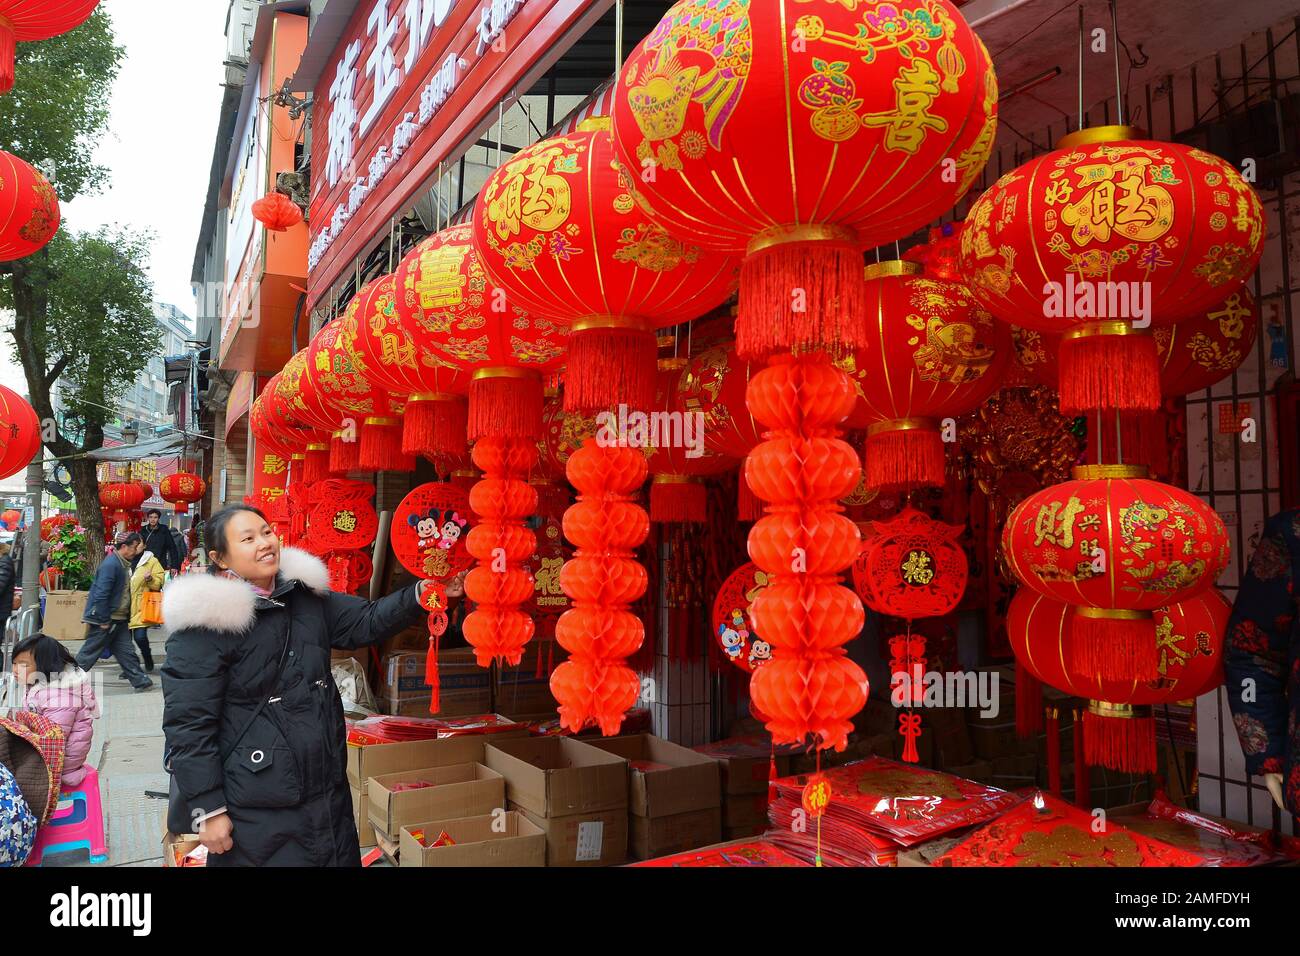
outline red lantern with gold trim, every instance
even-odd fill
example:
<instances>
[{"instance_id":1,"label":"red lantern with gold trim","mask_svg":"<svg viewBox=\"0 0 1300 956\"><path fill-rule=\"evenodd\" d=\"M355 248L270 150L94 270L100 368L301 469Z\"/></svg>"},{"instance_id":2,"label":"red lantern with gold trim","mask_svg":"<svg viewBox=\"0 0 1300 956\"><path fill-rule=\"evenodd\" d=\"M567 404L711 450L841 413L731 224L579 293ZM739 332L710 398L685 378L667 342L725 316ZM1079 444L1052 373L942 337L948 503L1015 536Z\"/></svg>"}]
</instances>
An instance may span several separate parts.
<instances>
[{"instance_id":1,"label":"red lantern with gold trim","mask_svg":"<svg viewBox=\"0 0 1300 956\"><path fill-rule=\"evenodd\" d=\"M1080 673L1097 674L1106 679L1152 679L1156 673L1157 653L1151 611L1189 599L1212 585L1229 560L1230 546L1222 519L1201 499L1178 488L1148 479L1144 466L1088 465L1074 468L1073 480L1047 488L1026 498L1008 517L1002 536L1002 557L1020 583L1037 592L1075 606L1073 668Z\"/></svg>"},{"instance_id":2,"label":"red lantern with gold trim","mask_svg":"<svg viewBox=\"0 0 1300 956\"><path fill-rule=\"evenodd\" d=\"M0 386L0 479L10 477L28 466L34 457L41 452L42 440L39 418L30 404L15 391L5 386Z\"/></svg>"},{"instance_id":3,"label":"red lantern with gold trim","mask_svg":"<svg viewBox=\"0 0 1300 956\"><path fill-rule=\"evenodd\" d=\"M734 460L709 450L705 438L708 433L707 422L684 409L680 391L681 382L685 375L686 359L660 359L654 410L664 412L662 417L647 416L644 443L636 433L635 411L628 414L629 440L646 450L648 468L653 477L650 493L650 520L659 523L702 523L706 521L707 489L700 479L732 470L736 464Z\"/></svg>"},{"instance_id":4,"label":"red lantern with gold trim","mask_svg":"<svg viewBox=\"0 0 1300 956\"><path fill-rule=\"evenodd\" d=\"M439 253L437 245L425 255L431 240L426 240L409 254L394 274L381 278L372 288L352 319L344 318L344 323L355 322L355 330L345 325L345 334L354 334L355 361L374 384L406 399L402 430L403 452L431 457L450 455L467 462L467 400L469 377L440 355L425 335L413 335L412 329L423 331L412 319L403 319L399 303L409 282L422 319L436 325L450 322L456 305L464 304L466 279L456 269L451 280L445 267L440 273L437 263L454 261L454 257Z\"/></svg>"},{"instance_id":5,"label":"red lantern with gold trim","mask_svg":"<svg viewBox=\"0 0 1300 956\"><path fill-rule=\"evenodd\" d=\"M135 482L115 482L100 486L99 499L106 518L106 524L128 521L130 517L129 512L141 507L145 499L142 489Z\"/></svg>"},{"instance_id":6,"label":"red lantern with gold trim","mask_svg":"<svg viewBox=\"0 0 1300 956\"><path fill-rule=\"evenodd\" d=\"M923 277L921 265L893 260L867 266L865 324L871 345L845 359L841 366L851 375L867 420L866 481L869 488L920 484L940 487L944 480L944 453L940 419L972 411L997 389L1011 354L1009 330L981 307L966 285Z\"/></svg>"},{"instance_id":7,"label":"red lantern with gold trim","mask_svg":"<svg viewBox=\"0 0 1300 956\"><path fill-rule=\"evenodd\" d=\"M338 477L360 469L356 422L342 428L345 416L339 408L325 399L308 371L309 345L293 355L278 375L276 390L284 418L294 427L314 429L319 439L328 439L328 474Z\"/></svg>"},{"instance_id":8,"label":"red lantern with gold trim","mask_svg":"<svg viewBox=\"0 0 1300 956\"><path fill-rule=\"evenodd\" d=\"M540 472L548 478L559 481L566 480L567 461L584 440L595 436L597 429L595 415L576 412L565 412L563 405L563 395L559 390L545 400L542 419L543 435L538 444Z\"/></svg>"},{"instance_id":9,"label":"red lantern with gold trim","mask_svg":"<svg viewBox=\"0 0 1300 956\"><path fill-rule=\"evenodd\" d=\"M677 405L685 412L702 414L704 418L704 445L710 452L742 460L762 439L763 426L752 416L745 403L745 392L750 378L764 368L765 363L742 360L735 351L735 341L730 339L706 347L691 357L677 385Z\"/></svg>"},{"instance_id":10,"label":"red lantern with gold trim","mask_svg":"<svg viewBox=\"0 0 1300 956\"><path fill-rule=\"evenodd\" d=\"M98 5L100 0L60 0L56 2L34 2L30 0L0 0L0 94L7 94L13 89L16 48L17 42L34 42L49 39L70 31L87 21Z\"/></svg>"},{"instance_id":11,"label":"red lantern with gold trim","mask_svg":"<svg viewBox=\"0 0 1300 956\"><path fill-rule=\"evenodd\" d=\"M274 190L252 204L251 210L253 217L268 230L282 233L304 221L302 210L288 195Z\"/></svg>"},{"instance_id":12,"label":"red lantern with gold trim","mask_svg":"<svg viewBox=\"0 0 1300 956\"><path fill-rule=\"evenodd\" d=\"M1156 768L1155 728L1151 706L1196 698L1223 683L1223 640L1231 608L1220 592L1212 588L1153 613L1159 661L1154 678L1147 680L1108 680L1092 672L1082 673L1068 665L1074 657L1078 618L1067 604L1023 588L1012 600L1007 616L1008 637L1017 660L1040 680L1060 690L1090 699L1083 726L1086 762L1126 772L1154 772Z\"/></svg>"},{"instance_id":13,"label":"red lantern with gold trim","mask_svg":"<svg viewBox=\"0 0 1300 956\"><path fill-rule=\"evenodd\" d=\"M837 342L854 349L868 346L862 332L861 250L907 234L949 210L979 174L992 147L996 125L997 86L987 50L948 0L897 0L889 4L810 4L787 0L727 0L704 7L698 0L680 0L630 55L615 83L612 114L617 155L647 212L666 229L690 242L744 256L737 333L740 354L756 358L770 351Z\"/></svg>"},{"instance_id":14,"label":"red lantern with gold trim","mask_svg":"<svg viewBox=\"0 0 1300 956\"><path fill-rule=\"evenodd\" d=\"M1230 163L1194 147L1149 140L1133 127L1106 126L1069 133L1055 149L1002 176L972 207L962 233L962 270L973 291L991 312L1023 327L1065 334L1061 349L1061 408L1068 413L1091 409L1148 410L1159 407L1159 374L1154 337L1134 320L1149 318L1152 327L1167 326L1206 311L1242 286L1257 265L1263 250L1264 214L1257 194Z\"/></svg>"},{"instance_id":15,"label":"red lantern with gold trim","mask_svg":"<svg viewBox=\"0 0 1300 956\"><path fill-rule=\"evenodd\" d=\"M656 329L694 319L726 300L735 288L738 262L732 257L707 252L673 238L652 222L633 200L630 185L614 165L614 148L606 120L591 120L574 133L546 139L517 153L486 180L474 218L474 245L488 275L512 303L571 329L564 395L567 409L590 411L619 401L644 411L655 398Z\"/></svg>"},{"instance_id":16,"label":"red lantern with gold trim","mask_svg":"<svg viewBox=\"0 0 1300 956\"><path fill-rule=\"evenodd\" d=\"M189 505L202 499L206 491L206 483L197 475L187 472L179 472L165 477L160 481L159 494L163 499L174 504L175 511L178 515L188 513Z\"/></svg>"},{"instance_id":17,"label":"red lantern with gold trim","mask_svg":"<svg viewBox=\"0 0 1300 956\"><path fill-rule=\"evenodd\" d=\"M32 166L10 153L0 150L0 262L21 259L34 253L45 246L58 230L61 220L60 206L53 187L45 177ZM3 15L0 13L0 44L5 32ZM0 61L5 57L0 47Z\"/></svg>"}]
</instances>

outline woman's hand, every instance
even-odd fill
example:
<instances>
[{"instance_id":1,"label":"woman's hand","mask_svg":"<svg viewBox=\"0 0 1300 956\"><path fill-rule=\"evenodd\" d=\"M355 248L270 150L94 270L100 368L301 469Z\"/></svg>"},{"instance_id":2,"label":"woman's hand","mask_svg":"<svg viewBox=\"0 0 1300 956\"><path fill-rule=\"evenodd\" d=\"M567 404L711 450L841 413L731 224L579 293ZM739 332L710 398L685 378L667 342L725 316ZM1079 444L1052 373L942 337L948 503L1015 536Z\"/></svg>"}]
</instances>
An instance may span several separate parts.
<instances>
[{"instance_id":1,"label":"woman's hand","mask_svg":"<svg viewBox=\"0 0 1300 956\"><path fill-rule=\"evenodd\" d=\"M464 583L467 571L461 571L450 580L446 587L446 594L449 599L454 598L459 598L464 596Z\"/></svg>"},{"instance_id":2,"label":"woman's hand","mask_svg":"<svg viewBox=\"0 0 1300 956\"><path fill-rule=\"evenodd\" d=\"M203 821L199 826L199 840L207 849L209 853L221 854L233 848L232 832L233 826L228 813L220 813Z\"/></svg>"},{"instance_id":3,"label":"woman's hand","mask_svg":"<svg viewBox=\"0 0 1300 956\"><path fill-rule=\"evenodd\" d=\"M1266 788L1279 808L1285 811L1286 809L1283 797L1283 775L1280 773L1267 773L1263 775Z\"/></svg>"}]
</instances>

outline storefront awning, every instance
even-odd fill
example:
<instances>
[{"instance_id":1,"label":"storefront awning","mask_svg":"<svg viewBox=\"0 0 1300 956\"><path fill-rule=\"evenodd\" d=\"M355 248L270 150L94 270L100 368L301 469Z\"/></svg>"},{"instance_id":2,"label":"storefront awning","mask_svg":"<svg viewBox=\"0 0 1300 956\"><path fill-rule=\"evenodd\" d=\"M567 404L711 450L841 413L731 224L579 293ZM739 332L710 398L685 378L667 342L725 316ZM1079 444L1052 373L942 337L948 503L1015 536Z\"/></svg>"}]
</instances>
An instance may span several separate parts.
<instances>
[{"instance_id":1,"label":"storefront awning","mask_svg":"<svg viewBox=\"0 0 1300 956\"><path fill-rule=\"evenodd\" d=\"M249 412L253 399L253 389L256 373L252 371L240 371L237 376L231 388L227 403L223 438L227 438L240 419Z\"/></svg>"}]
</instances>

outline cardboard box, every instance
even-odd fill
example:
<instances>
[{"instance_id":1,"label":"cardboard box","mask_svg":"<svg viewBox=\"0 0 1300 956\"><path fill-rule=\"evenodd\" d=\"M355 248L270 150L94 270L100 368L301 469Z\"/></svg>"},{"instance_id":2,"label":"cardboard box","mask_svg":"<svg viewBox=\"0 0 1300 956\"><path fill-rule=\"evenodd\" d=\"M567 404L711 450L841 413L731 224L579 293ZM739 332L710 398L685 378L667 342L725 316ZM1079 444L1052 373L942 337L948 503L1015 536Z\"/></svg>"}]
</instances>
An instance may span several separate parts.
<instances>
[{"instance_id":1,"label":"cardboard box","mask_svg":"<svg viewBox=\"0 0 1300 956\"><path fill-rule=\"evenodd\" d=\"M765 828L768 821L768 798L766 791L760 794L729 794L724 797L722 805L722 825L726 828L734 828L749 827L762 824Z\"/></svg>"},{"instance_id":2,"label":"cardboard box","mask_svg":"<svg viewBox=\"0 0 1300 956\"><path fill-rule=\"evenodd\" d=\"M927 708L920 711L923 718L923 728L927 725L933 731L936 748L944 766L969 764L975 759L974 751L966 721L965 711L954 708Z\"/></svg>"},{"instance_id":3,"label":"cardboard box","mask_svg":"<svg viewBox=\"0 0 1300 956\"><path fill-rule=\"evenodd\" d=\"M767 793L769 766L771 760L770 745L763 745L756 742L751 746L746 738L731 739L698 746L692 749L719 762L721 773L721 787L723 794ZM788 776L791 772L791 754L776 753L776 777Z\"/></svg>"},{"instance_id":4,"label":"cardboard box","mask_svg":"<svg viewBox=\"0 0 1300 956\"><path fill-rule=\"evenodd\" d=\"M163 867L206 866L206 863L198 863L186 859L188 854L200 846L199 835L193 834L177 835L165 830L162 840L163 854Z\"/></svg>"},{"instance_id":5,"label":"cardboard box","mask_svg":"<svg viewBox=\"0 0 1300 956\"><path fill-rule=\"evenodd\" d=\"M501 775L478 763L466 763L399 772L369 778L367 792L369 822L379 831L395 839L399 836L403 826L438 820L479 816L505 807L505 784ZM411 790L395 789L399 784L426 781L433 785Z\"/></svg>"},{"instance_id":6,"label":"cardboard box","mask_svg":"<svg viewBox=\"0 0 1300 956\"><path fill-rule=\"evenodd\" d=\"M86 627L82 620L88 595L87 591L59 590L46 591L46 599L41 632L62 642L80 642L84 640Z\"/></svg>"},{"instance_id":7,"label":"cardboard box","mask_svg":"<svg viewBox=\"0 0 1300 956\"><path fill-rule=\"evenodd\" d=\"M717 761L684 747L648 734L591 740L590 745L628 760L629 774L628 808L631 815L643 817L668 817L720 807L720 773ZM636 764L650 762L663 767L652 769L641 769Z\"/></svg>"},{"instance_id":8,"label":"cardboard box","mask_svg":"<svg viewBox=\"0 0 1300 956\"><path fill-rule=\"evenodd\" d=\"M546 861L546 836L542 830L517 811L437 821L423 829L433 837L443 830L455 841L454 845L439 847L424 847L412 833L413 826L402 826L400 837L400 867L543 867Z\"/></svg>"},{"instance_id":9,"label":"cardboard box","mask_svg":"<svg viewBox=\"0 0 1300 956\"><path fill-rule=\"evenodd\" d=\"M442 651L438 654L440 702L446 712L465 713L480 713L493 710L491 699L491 676L489 671L477 665L473 650L469 648L456 648ZM427 705L432 690L425 682L426 650L392 652L384 658L378 682L377 696L394 702L423 699ZM478 702L474 710L457 709L469 701Z\"/></svg>"},{"instance_id":10,"label":"cardboard box","mask_svg":"<svg viewBox=\"0 0 1300 956\"><path fill-rule=\"evenodd\" d=\"M507 799L529 813L542 817L557 817L617 810L625 815L628 804L627 762L620 757L569 737L552 736L503 739L490 737L485 746L485 764L505 778ZM626 823L624 819L623 833L625 845Z\"/></svg>"},{"instance_id":11,"label":"cardboard box","mask_svg":"<svg viewBox=\"0 0 1300 956\"><path fill-rule=\"evenodd\" d=\"M354 818L357 827L359 839L359 847L363 850L376 846L376 837L374 827L369 821L366 799L357 787L351 786L352 803Z\"/></svg>"},{"instance_id":12,"label":"cardboard box","mask_svg":"<svg viewBox=\"0 0 1300 956\"><path fill-rule=\"evenodd\" d=\"M981 760L958 766L945 766L945 772L958 777L981 783L988 783L993 773L993 761Z\"/></svg>"},{"instance_id":13,"label":"cardboard box","mask_svg":"<svg viewBox=\"0 0 1300 956\"><path fill-rule=\"evenodd\" d=\"M485 737L467 735L440 739L364 745L348 744L347 763L347 775L351 785L365 796L369 778L397 772L458 764L484 762Z\"/></svg>"},{"instance_id":14,"label":"cardboard box","mask_svg":"<svg viewBox=\"0 0 1300 956\"><path fill-rule=\"evenodd\" d=\"M657 817L630 815L629 855L636 859L644 860L697 848L720 842L722 832L720 807L714 807Z\"/></svg>"},{"instance_id":15,"label":"cardboard box","mask_svg":"<svg viewBox=\"0 0 1300 956\"><path fill-rule=\"evenodd\" d=\"M995 723L978 720L973 721L968 724L970 738L975 756L980 759L989 759L1016 754L1024 749L1016 733L1014 716L1012 720Z\"/></svg>"},{"instance_id":16,"label":"cardboard box","mask_svg":"<svg viewBox=\"0 0 1300 956\"><path fill-rule=\"evenodd\" d=\"M550 657L557 664L564 658L565 652L557 647L552 653L550 643L533 640L527 645L519 665L511 667L498 664L493 670L492 678L494 707L508 713L537 713L548 712L554 716L557 703L550 689L550 669L543 667L542 674L538 677L538 655L545 663Z\"/></svg>"},{"instance_id":17,"label":"cardboard box","mask_svg":"<svg viewBox=\"0 0 1300 956\"><path fill-rule=\"evenodd\" d=\"M627 856L629 821L626 807L553 816L545 816L534 813L515 803L510 803L508 808L518 811L545 834L546 846L546 866L551 867L604 866L621 865Z\"/></svg>"},{"instance_id":18,"label":"cardboard box","mask_svg":"<svg viewBox=\"0 0 1300 956\"><path fill-rule=\"evenodd\" d=\"M469 694L445 695L440 698L438 711L436 715L430 712L431 694L395 698L391 697L381 697L377 699L377 708L381 713L392 716L428 717L432 716L447 717L456 717L483 713L491 709L490 692L486 688L480 692Z\"/></svg>"}]
</instances>

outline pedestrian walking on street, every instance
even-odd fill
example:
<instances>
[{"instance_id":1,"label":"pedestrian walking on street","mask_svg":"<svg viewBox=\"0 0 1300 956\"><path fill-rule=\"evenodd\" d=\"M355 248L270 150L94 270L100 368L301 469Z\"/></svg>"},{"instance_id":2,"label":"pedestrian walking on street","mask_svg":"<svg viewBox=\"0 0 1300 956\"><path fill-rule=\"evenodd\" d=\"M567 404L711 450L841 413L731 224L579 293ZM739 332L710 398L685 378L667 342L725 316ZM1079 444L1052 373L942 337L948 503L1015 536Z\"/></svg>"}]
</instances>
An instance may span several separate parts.
<instances>
[{"instance_id":1,"label":"pedestrian walking on street","mask_svg":"<svg viewBox=\"0 0 1300 956\"><path fill-rule=\"evenodd\" d=\"M330 672L330 649L351 650L380 642L420 619L419 583L373 602L329 591L327 567L317 558L299 549L283 548L263 513L249 505L234 505L217 512L208 522L209 574L185 574L167 583L163 593L163 617L171 631L163 665L165 760L172 777L168 822L174 833L196 832L209 852L207 866L359 866L361 856L346 775L346 731L340 695Z\"/></svg>"},{"instance_id":2,"label":"pedestrian walking on street","mask_svg":"<svg viewBox=\"0 0 1300 956\"><path fill-rule=\"evenodd\" d=\"M141 531L145 549L155 556L165 570L177 571L180 567L181 553L177 548L172 531L165 525L161 523L161 512L157 509L150 509L146 514L146 524Z\"/></svg>"},{"instance_id":3,"label":"pedestrian walking on street","mask_svg":"<svg viewBox=\"0 0 1300 956\"><path fill-rule=\"evenodd\" d=\"M77 665L89 672L106 647L116 659L136 692L149 690L154 684L141 668L129 630L131 606L130 580L133 560L145 549L140 534L132 532L119 535L112 553L100 563L88 595L83 620L87 625L86 639L76 658Z\"/></svg>"},{"instance_id":4,"label":"pedestrian walking on street","mask_svg":"<svg viewBox=\"0 0 1300 956\"><path fill-rule=\"evenodd\" d=\"M146 550L139 556L130 580L131 598L131 611L130 626L132 638L140 651L145 670L150 673L155 669L149 642L148 630L150 626L144 619L144 597L146 593L161 591L166 579L164 567L151 551Z\"/></svg>"}]
</instances>

